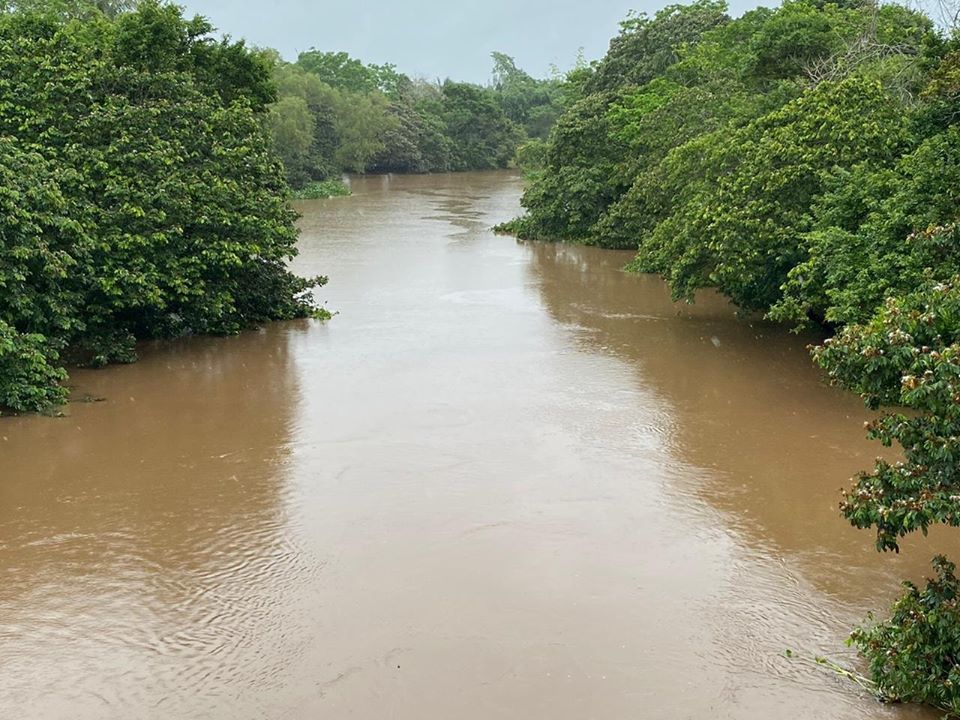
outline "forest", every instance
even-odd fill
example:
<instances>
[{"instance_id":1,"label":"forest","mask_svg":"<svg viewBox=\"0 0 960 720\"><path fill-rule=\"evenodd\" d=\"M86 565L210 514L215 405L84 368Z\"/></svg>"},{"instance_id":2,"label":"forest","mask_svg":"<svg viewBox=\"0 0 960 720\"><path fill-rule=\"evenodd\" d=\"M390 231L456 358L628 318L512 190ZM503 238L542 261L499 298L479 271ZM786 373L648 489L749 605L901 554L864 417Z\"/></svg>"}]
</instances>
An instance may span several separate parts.
<instances>
[{"instance_id":1,"label":"forest","mask_svg":"<svg viewBox=\"0 0 960 720\"><path fill-rule=\"evenodd\" d=\"M322 52L314 49L300 54L295 63L284 62L274 51L265 53L272 66L279 99L270 107L268 123L275 152L283 161L290 185L301 192L347 173L421 173L505 168L513 161L518 147L529 140L544 141L564 106L566 82L561 77L539 81L517 67L512 57L494 52L493 82L486 86L451 81L435 82L410 78L390 66L368 65L341 52Z\"/></svg>"},{"instance_id":2,"label":"forest","mask_svg":"<svg viewBox=\"0 0 960 720\"><path fill-rule=\"evenodd\" d=\"M271 151L261 118L274 98L270 66L239 43L211 40L211 27L204 19L185 19L177 7L144 1L135 12L104 11L83 2L19 4L0 14L0 203L0 405L15 410L44 410L66 401L65 364L92 365L133 361L136 340L200 333L227 334L265 321L317 314L308 292L323 280L296 278L285 264L295 253L296 233L281 168Z\"/></svg>"},{"instance_id":3,"label":"forest","mask_svg":"<svg viewBox=\"0 0 960 720\"><path fill-rule=\"evenodd\" d=\"M698 288L717 288L741 309L796 328L819 328L831 337L813 349L813 358L835 384L860 393L871 409L889 408L868 430L870 437L902 451L902 462L877 461L876 467L859 475L843 500L841 512L856 527L875 530L878 551L898 551L901 538L937 524L960 527L960 142L960 50L956 9L941 4L932 15L900 5L854 1L789 0L776 9L758 8L732 19L724 2L701 0L626 19L602 60L570 77L575 99L545 142L528 151L529 182L523 198L525 215L498 228L526 239L569 241L638 251L630 270L663 275L676 298L692 300ZM851 638L870 664L872 688L887 701L923 702L960 716L960 590L953 563L940 556L934 560L935 577L923 589L908 583L889 620L867 622Z\"/></svg>"},{"instance_id":4,"label":"forest","mask_svg":"<svg viewBox=\"0 0 960 720\"><path fill-rule=\"evenodd\" d=\"M195 334L231 334L270 320L326 315L310 295L326 278L296 278L286 267L296 252L295 214L289 205L290 196L319 197L346 192L339 178L346 172L428 172L506 167L526 138L544 138L561 110L565 85L561 79L534 80L505 55L494 54L494 82L484 86L453 82L414 81L389 66L367 65L342 53L310 50L290 64L271 51L215 37L213 25L201 17L187 18L178 6L157 1L25 0L0 4L0 203L0 409L44 412L67 401L67 366L97 366L135 360L137 341Z\"/></svg>"}]
</instances>

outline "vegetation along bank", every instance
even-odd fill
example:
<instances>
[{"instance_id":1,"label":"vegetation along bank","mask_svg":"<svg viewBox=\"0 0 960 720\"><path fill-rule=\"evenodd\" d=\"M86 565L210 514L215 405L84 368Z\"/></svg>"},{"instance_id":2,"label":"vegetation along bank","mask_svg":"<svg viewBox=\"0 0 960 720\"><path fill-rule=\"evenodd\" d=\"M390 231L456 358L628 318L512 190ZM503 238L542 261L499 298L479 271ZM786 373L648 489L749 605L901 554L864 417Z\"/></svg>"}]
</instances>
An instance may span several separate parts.
<instances>
[{"instance_id":1,"label":"vegetation along bank","mask_svg":"<svg viewBox=\"0 0 960 720\"><path fill-rule=\"evenodd\" d=\"M516 158L529 172L523 216L502 227L522 238L571 241L638 250L632 269L664 275L678 299L715 286L742 308L794 326L825 325L834 335L812 354L833 381L862 395L871 407L894 408L869 428L870 437L903 450L900 463L881 462L858 477L841 505L852 524L876 532L878 550L897 551L902 537L937 524L960 526L960 254L957 222L960 181L960 42L950 17L872 2L796 0L731 18L724 3L706 0L627 18L604 59L551 80L534 80L504 55L494 54L494 82L488 86L409 79L390 65L367 65L342 53L311 50L288 63L273 52L214 38L210 24L161 2L32 1L0 3L0 408L47 410L66 400L66 365L132 361L137 340L201 333L228 334L271 320L324 315L311 293L325 278L299 278L288 271L297 236L289 198L337 195L342 172L425 172L505 167ZM934 578L923 588L908 586L887 620L865 624L851 636L870 666L873 688L885 699L923 702L960 716L960 589L952 563L937 557Z\"/></svg>"}]
</instances>

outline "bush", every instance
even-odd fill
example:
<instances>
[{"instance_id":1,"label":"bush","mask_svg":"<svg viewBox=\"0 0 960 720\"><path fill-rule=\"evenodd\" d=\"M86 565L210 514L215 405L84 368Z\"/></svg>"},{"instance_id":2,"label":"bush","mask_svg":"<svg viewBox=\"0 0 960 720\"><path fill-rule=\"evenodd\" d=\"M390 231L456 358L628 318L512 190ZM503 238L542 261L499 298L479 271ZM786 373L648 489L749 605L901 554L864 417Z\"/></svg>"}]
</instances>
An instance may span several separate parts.
<instances>
[{"instance_id":1,"label":"bush","mask_svg":"<svg viewBox=\"0 0 960 720\"><path fill-rule=\"evenodd\" d=\"M904 583L907 592L894 604L892 617L887 621L857 628L851 636L851 641L869 662L872 676L882 697L890 701L925 703L960 717L960 585L955 574L956 566L939 555L932 563L938 577L928 580L923 591L911 583Z\"/></svg>"},{"instance_id":2,"label":"bush","mask_svg":"<svg viewBox=\"0 0 960 720\"><path fill-rule=\"evenodd\" d=\"M66 379L66 373L60 365L59 356L44 336L39 334L21 334L0 320L0 407L16 411L41 411L65 401L67 391L59 384Z\"/></svg>"}]
</instances>

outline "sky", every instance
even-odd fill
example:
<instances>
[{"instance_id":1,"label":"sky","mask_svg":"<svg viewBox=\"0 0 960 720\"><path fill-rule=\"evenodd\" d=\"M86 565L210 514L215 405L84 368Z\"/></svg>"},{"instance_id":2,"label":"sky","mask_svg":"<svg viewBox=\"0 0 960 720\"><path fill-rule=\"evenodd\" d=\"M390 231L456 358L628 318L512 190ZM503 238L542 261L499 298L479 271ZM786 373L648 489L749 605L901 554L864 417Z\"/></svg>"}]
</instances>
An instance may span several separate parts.
<instances>
[{"instance_id":1,"label":"sky","mask_svg":"<svg viewBox=\"0 0 960 720\"><path fill-rule=\"evenodd\" d=\"M672 0L442 0L272 0L268 2L244 0L176 0L188 13L206 16L221 32L254 45L276 48L286 58L293 61L299 52L315 47L325 51L345 51L367 63L392 63L409 76L485 83L489 80L492 64L490 53L497 50L514 57L518 65L536 77L548 76L551 63L564 71L573 66L580 47L588 61L604 56L610 39L620 30L618 24L631 9L652 13ZM747 0L730 3L733 8L741 10L751 3Z\"/></svg>"}]
</instances>

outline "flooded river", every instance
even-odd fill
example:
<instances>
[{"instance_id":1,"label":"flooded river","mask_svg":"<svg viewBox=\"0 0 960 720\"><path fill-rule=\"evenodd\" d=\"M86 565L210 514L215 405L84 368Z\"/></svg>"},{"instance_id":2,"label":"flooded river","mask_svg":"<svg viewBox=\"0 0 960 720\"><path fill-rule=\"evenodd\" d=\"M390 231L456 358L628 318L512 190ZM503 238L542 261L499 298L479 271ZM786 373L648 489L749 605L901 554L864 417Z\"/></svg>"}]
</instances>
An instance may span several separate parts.
<instances>
[{"instance_id":1,"label":"flooded river","mask_svg":"<svg viewBox=\"0 0 960 720\"><path fill-rule=\"evenodd\" d=\"M145 347L139 364L76 373L66 418L0 418L0 718L85 720L107 718L515 720L929 718L921 709L884 707L819 669L782 657L786 648L853 661L842 641L853 622L892 600L900 577L919 578L936 549L960 551L948 531L908 544L901 558L874 553L871 533L850 529L837 512L840 487L878 451L863 436L864 409L857 398L823 386L804 349L807 339L736 318L723 300L705 294L695 306L672 304L660 280L619 271L630 255L576 247L519 243L488 228L518 213L519 177L493 173L356 180L351 198L302 203L300 272L331 275L320 294L337 316L331 321L281 324L233 338L185 340Z\"/></svg>"}]
</instances>

